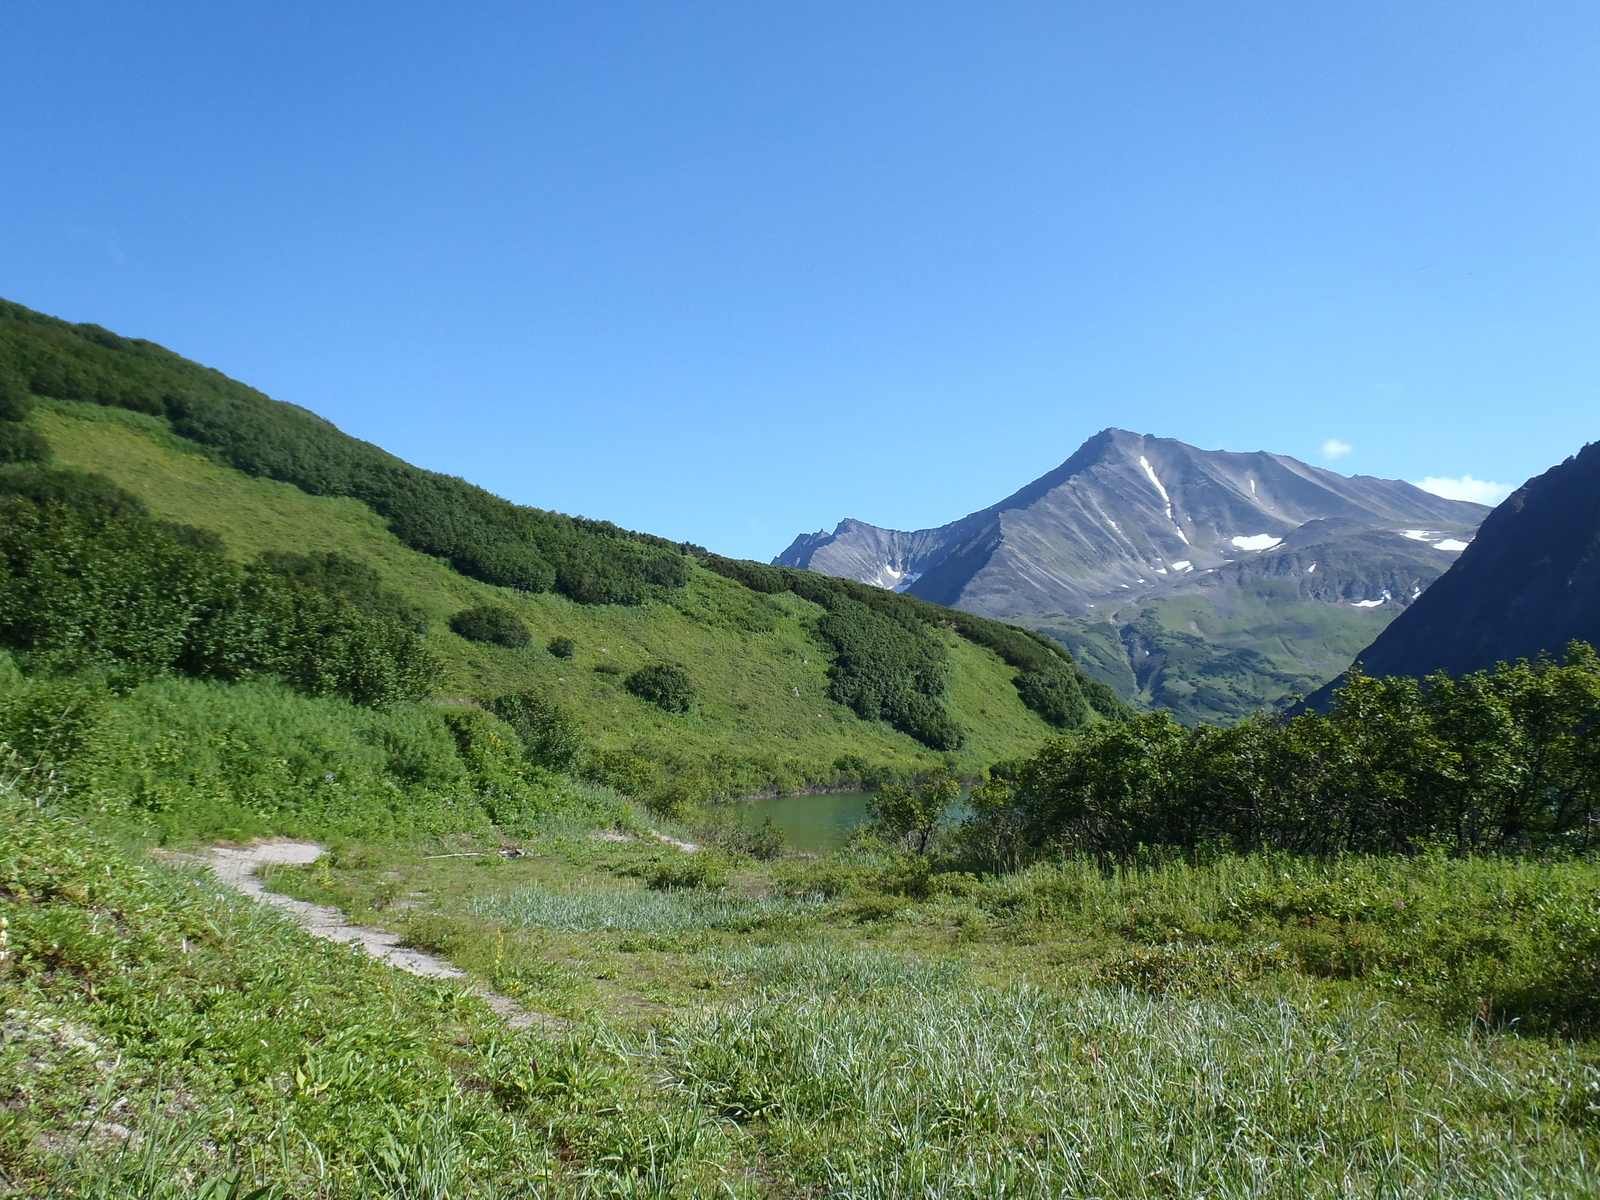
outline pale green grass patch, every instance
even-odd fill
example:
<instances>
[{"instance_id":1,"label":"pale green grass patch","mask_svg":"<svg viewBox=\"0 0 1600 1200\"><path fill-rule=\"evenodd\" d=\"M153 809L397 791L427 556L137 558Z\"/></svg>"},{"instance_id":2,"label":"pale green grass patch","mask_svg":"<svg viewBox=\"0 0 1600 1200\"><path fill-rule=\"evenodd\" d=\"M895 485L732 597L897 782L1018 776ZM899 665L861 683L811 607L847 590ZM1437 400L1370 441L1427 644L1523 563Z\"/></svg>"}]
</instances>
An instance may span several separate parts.
<instances>
[{"instance_id":1,"label":"pale green grass patch","mask_svg":"<svg viewBox=\"0 0 1600 1200\"><path fill-rule=\"evenodd\" d=\"M779 922L793 924L814 915L822 902L810 899L756 898L691 889L657 891L631 890L564 892L529 890L481 898L467 905L470 912L510 927L532 926L565 933L614 932L665 935L702 931L750 932Z\"/></svg>"}]
</instances>

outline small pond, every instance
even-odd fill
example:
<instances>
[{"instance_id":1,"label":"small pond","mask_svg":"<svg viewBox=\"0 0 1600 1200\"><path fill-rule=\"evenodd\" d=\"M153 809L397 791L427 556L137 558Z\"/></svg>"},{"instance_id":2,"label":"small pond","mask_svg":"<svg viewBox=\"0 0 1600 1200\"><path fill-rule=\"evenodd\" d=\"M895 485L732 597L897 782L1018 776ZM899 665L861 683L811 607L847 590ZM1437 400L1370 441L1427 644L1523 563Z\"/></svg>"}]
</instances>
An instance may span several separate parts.
<instances>
[{"instance_id":1,"label":"small pond","mask_svg":"<svg viewBox=\"0 0 1600 1200\"><path fill-rule=\"evenodd\" d=\"M749 828L758 828L770 815L774 825L784 836L786 849L823 854L839 849L846 845L854 831L868 820L868 812L873 792L849 792L847 793L797 795L737 802L736 807L740 823ZM957 820L963 812L964 795L951 810L950 817Z\"/></svg>"}]
</instances>

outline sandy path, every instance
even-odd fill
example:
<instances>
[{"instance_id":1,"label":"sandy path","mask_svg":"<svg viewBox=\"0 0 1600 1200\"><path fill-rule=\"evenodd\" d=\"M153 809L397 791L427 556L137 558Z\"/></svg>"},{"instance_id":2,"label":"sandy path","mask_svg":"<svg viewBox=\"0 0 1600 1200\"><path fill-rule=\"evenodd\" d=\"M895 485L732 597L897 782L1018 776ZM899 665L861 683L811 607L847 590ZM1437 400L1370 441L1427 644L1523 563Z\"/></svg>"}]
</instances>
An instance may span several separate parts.
<instances>
[{"instance_id":1,"label":"sandy path","mask_svg":"<svg viewBox=\"0 0 1600 1200\"><path fill-rule=\"evenodd\" d=\"M341 910L302 901L268 890L256 873L262 867L277 865L304 865L314 862L324 851L318 843L274 840L240 848L214 847L209 854L209 866L219 880L256 900L285 911L314 936L345 944L356 944L378 961L412 974L437 979L465 979L467 974L444 958L401 945L399 934L352 925ZM566 1022L556 1016L528 1011L512 999L476 985L466 985L514 1028L539 1026L553 1031L566 1028Z\"/></svg>"}]
</instances>

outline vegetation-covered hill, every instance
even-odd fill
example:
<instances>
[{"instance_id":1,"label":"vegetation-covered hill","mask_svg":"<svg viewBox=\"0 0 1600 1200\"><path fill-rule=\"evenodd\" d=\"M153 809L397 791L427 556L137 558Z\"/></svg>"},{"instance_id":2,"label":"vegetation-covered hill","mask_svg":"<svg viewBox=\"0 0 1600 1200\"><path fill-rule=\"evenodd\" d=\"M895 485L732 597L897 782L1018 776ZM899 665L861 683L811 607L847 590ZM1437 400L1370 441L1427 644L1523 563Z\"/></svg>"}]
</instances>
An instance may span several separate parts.
<instances>
[{"instance_id":1,"label":"vegetation-covered hill","mask_svg":"<svg viewBox=\"0 0 1600 1200\"><path fill-rule=\"evenodd\" d=\"M734 561L611 525L513 505L460 480L417 469L321 420L151 344L3 304L0 316L0 498L8 570L0 588L0 638L26 672L92 672L120 687L167 672L233 680L273 674L306 691L372 704L421 700L495 703L552 764L663 802L872 781L948 762L967 772L1031 749L1052 733L1121 712L1120 704L1048 640L1003 624L855 584Z\"/></svg>"}]
</instances>

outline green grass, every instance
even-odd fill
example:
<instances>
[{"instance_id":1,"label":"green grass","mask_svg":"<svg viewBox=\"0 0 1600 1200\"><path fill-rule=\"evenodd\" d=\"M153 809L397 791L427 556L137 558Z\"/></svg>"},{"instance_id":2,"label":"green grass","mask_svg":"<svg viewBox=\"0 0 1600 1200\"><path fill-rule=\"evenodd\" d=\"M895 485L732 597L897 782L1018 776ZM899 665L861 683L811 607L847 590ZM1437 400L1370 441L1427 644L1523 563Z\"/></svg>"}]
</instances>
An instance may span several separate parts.
<instances>
[{"instance_id":1,"label":"green grass","mask_svg":"<svg viewBox=\"0 0 1600 1200\"><path fill-rule=\"evenodd\" d=\"M653 892L636 887L669 852L652 843L555 837L524 841L529 857L485 867L394 851L380 863L283 873L291 891L359 909L386 880L423 906L394 922L504 988L563 1016L600 1015L663 1089L737 1131L729 1135L764 1196L1584 1196L1600 1194L1600 1049L1592 1039L1600 964L1600 866L1586 862L1354 858L1329 862L1230 856L1199 866L1172 861L1107 873L1084 861L1051 864L989 878L863 849L819 860L728 861L724 887ZM806 898L804 909L772 921L723 923L720 913L776 898ZM745 1167L723 1166L726 1181L743 1184Z\"/></svg>"},{"instance_id":2,"label":"green grass","mask_svg":"<svg viewBox=\"0 0 1600 1200\"><path fill-rule=\"evenodd\" d=\"M401 544L370 509L353 500L310 496L291 485L250 477L219 464L172 434L155 418L85 403L43 400L35 418L61 462L102 473L143 500L154 515L215 531L240 560L271 550L338 551L371 565L388 585L425 610L433 623L427 640L448 666L445 696L495 695L531 686L548 689L572 709L615 782L646 794L680 795L689 799L823 786L842 781L837 761L846 755L905 774L930 768L945 760L882 722L864 722L827 697L830 650L810 630L822 609L791 594L763 596L696 566L681 594L638 607L580 605L553 594L523 595L478 583ZM988 651L950 633L946 637L954 668L948 707L968 739L955 761L967 772L1032 750L1051 734L1049 726L1022 705L1011 682L1014 671ZM683 663L693 679L700 701L687 717L668 714L627 692L621 679L638 667L662 661ZM531 646L516 650L470 643L449 631L445 622L459 610L487 602L510 607L534 633ZM558 660L543 648L555 636L573 638L576 657Z\"/></svg>"},{"instance_id":3,"label":"green grass","mask_svg":"<svg viewBox=\"0 0 1600 1200\"><path fill-rule=\"evenodd\" d=\"M1058 993L1021 983L999 990L893 990L852 1002L799 986L687 1017L664 1041L678 1084L732 1120L760 1123L760 1140L794 1169L800 1186L833 1196L1055 1197L1440 1195L1543 1196L1592 1193L1593 1131L1570 1125L1562 1103L1589 1080L1572 1056L1541 1057L1536 1068L1495 1039L1444 1038L1371 1003L1324 1008L1257 996L1159 1000L1125 992Z\"/></svg>"},{"instance_id":4,"label":"green grass","mask_svg":"<svg viewBox=\"0 0 1600 1200\"><path fill-rule=\"evenodd\" d=\"M646 835L602 841L575 809L524 826L515 859L491 853L507 833L481 827L412 843L345 844L321 864L275 872L272 885L405 932L567 1031L511 1034L460 986L411 979L306 936L182 869L142 863L70 822L12 804L0 844L0 909L10 922L0 993L7 1015L0 1167L30 1195L189 1197L237 1177L297 1196L1025 1197L1588 1196L1600 1193L1600 1049L1592 1039L1600 931L1596 863L1369 859L1317 862L1257 857L1157 863L1110 873L1073 861L994 878L872 849L765 864L710 850L689 856Z\"/></svg>"},{"instance_id":5,"label":"green grass","mask_svg":"<svg viewBox=\"0 0 1600 1200\"><path fill-rule=\"evenodd\" d=\"M747 933L785 922L803 921L815 904L797 899L725 895L694 889L656 891L638 890L587 891L567 893L529 890L483 898L470 905L470 912L508 928L536 927L562 933L620 932L625 933L670 934L707 930Z\"/></svg>"},{"instance_id":6,"label":"green grass","mask_svg":"<svg viewBox=\"0 0 1600 1200\"><path fill-rule=\"evenodd\" d=\"M540 1195L633 1194L636 1164L649 1161L655 1184L678 1181L690 1196L707 1180L707 1155L726 1163L730 1149L719 1125L682 1100L656 1095L633 1061L593 1027L561 1040L510 1031L469 991L392 972L350 949L311 939L270 911L226 893L195 871L140 862L70 822L9 800L0 812L0 913L8 923L0 976L4 1037L0 1052L0 1179L19 1194L71 1197L241 1197L266 1184L269 1196L456 1198ZM616 1114L648 1095L649 1114L639 1123L619 1121Z\"/></svg>"},{"instance_id":7,"label":"green grass","mask_svg":"<svg viewBox=\"0 0 1600 1200\"><path fill-rule=\"evenodd\" d=\"M1113 687L1124 699L1144 709L1167 708L1186 724L1232 722L1283 700L1308 694L1342 672L1396 615L1390 608L1362 609L1301 599L1295 585L1257 579L1248 590L1236 588L1158 600L1142 609L1117 614L1123 626L1140 619L1136 629L1145 653L1131 656L1120 626L1105 620L1055 619L1040 624L1040 629L1068 647L1090 674Z\"/></svg>"}]
</instances>

